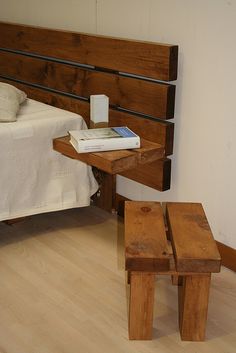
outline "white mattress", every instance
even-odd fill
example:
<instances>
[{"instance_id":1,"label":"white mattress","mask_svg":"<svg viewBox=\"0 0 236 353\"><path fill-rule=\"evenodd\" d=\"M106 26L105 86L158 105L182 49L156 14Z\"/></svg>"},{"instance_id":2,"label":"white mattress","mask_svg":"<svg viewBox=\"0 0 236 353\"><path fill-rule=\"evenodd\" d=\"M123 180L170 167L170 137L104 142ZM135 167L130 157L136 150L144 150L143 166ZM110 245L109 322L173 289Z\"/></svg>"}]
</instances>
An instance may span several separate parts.
<instances>
[{"instance_id":1,"label":"white mattress","mask_svg":"<svg viewBox=\"0 0 236 353\"><path fill-rule=\"evenodd\" d=\"M66 135L68 130L87 128L82 116L29 99L21 105L16 122L10 123L0 123L0 185L1 189L0 202L0 221L20 217L46 212L59 210L76 207L88 206L90 203L90 196L96 192L98 187L93 175L90 167L79 161L68 158L53 150L52 145L52 139L58 137Z\"/></svg>"}]
</instances>

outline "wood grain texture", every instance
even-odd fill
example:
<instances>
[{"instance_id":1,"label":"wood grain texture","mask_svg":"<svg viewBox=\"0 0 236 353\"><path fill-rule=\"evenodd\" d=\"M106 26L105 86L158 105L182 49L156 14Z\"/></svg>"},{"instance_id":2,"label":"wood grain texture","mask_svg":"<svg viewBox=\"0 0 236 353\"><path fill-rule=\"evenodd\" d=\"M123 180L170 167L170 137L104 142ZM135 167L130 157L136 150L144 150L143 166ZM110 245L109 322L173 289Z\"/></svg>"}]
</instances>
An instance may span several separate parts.
<instances>
[{"instance_id":1,"label":"wood grain texture","mask_svg":"<svg viewBox=\"0 0 236 353\"><path fill-rule=\"evenodd\" d=\"M146 76L161 80L171 81L177 79L178 46L174 45L162 44L130 40L120 39L109 37L79 33L28 26L1 22L0 27L1 36L0 41L0 47L21 50L34 53L56 57L62 59L70 60L86 64L118 71L128 72L134 74Z\"/></svg>"},{"instance_id":2,"label":"wood grain texture","mask_svg":"<svg viewBox=\"0 0 236 353\"><path fill-rule=\"evenodd\" d=\"M99 184L99 190L96 194L92 196L93 205L94 205L98 207L109 212L113 212L114 211L116 207L115 202L116 180L116 179L115 175L110 174L100 171L99 171L102 175ZM96 178L96 172L95 174L94 172L95 176Z\"/></svg>"},{"instance_id":3,"label":"wood grain texture","mask_svg":"<svg viewBox=\"0 0 236 353\"><path fill-rule=\"evenodd\" d=\"M44 60L7 52L2 52L0 58L0 73L22 79L31 83L41 84L56 90L68 92L88 98L91 93L106 93L110 98L111 106L123 108L160 118L172 118L174 113L175 86L140 79L121 76L117 75L118 71L150 77L161 80L174 80L177 75L178 46L160 44L89 35L7 23L0 23L1 36L0 41L0 47L15 50L19 50L29 54L44 55L49 57L92 65L99 68L106 68L109 72L98 72ZM148 119L121 111L110 109L110 126L128 126L139 135L145 139L161 144L165 149L165 156L172 154L173 150L174 124ZM21 84L14 84L28 93L29 97L82 115L89 126L89 106L88 102L65 96L59 93L51 92ZM170 188L170 162L149 165L145 171L146 175L142 177L141 168L137 173L133 171L133 179L143 183L162 191ZM151 174L157 166L152 178L147 176L149 170Z\"/></svg>"},{"instance_id":4,"label":"wood grain texture","mask_svg":"<svg viewBox=\"0 0 236 353\"><path fill-rule=\"evenodd\" d=\"M167 158L163 158L151 163L145 165L145 169L141 166L134 169L125 171L119 174L128 178L145 185L157 190L162 191L168 190L170 188L171 176L171 160Z\"/></svg>"},{"instance_id":5,"label":"wood grain texture","mask_svg":"<svg viewBox=\"0 0 236 353\"><path fill-rule=\"evenodd\" d=\"M165 228L161 205L156 202L152 202L126 201L125 204L125 248L126 270L135 271L155 272L162 271L169 271L169 258L167 241L166 237Z\"/></svg>"},{"instance_id":6,"label":"wood grain texture","mask_svg":"<svg viewBox=\"0 0 236 353\"><path fill-rule=\"evenodd\" d=\"M147 140L159 143L165 147L165 155L168 156L173 153L174 129L174 125L172 122L160 121L149 119L147 119L123 112L116 111L110 109L109 116L109 126L124 126L126 125L132 130L140 136Z\"/></svg>"},{"instance_id":7,"label":"wood grain texture","mask_svg":"<svg viewBox=\"0 0 236 353\"><path fill-rule=\"evenodd\" d=\"M208 306L209 292L210 286L211 276L212 275L208 274L197 276L198 275L190 276L186 276L182 278L183 284L179 286L179 323L181 339L185 341L205 341L205 333L207 317Z\"/></svg>"},{"instance_id":8,"label":"wood grain texture","mask_svg":"<svg viewBox=\"0 0 236 353\"><path fill-rule=\"evenodd\" d=\"M220 270L221 258L205 214L202 205L198 203L167 203L167 215L168 227L171 235L171 239L175 257L177 271L189 271L204 272L219 272Z\"/></svg>"},{"instance_id":9,"label":"wood grain texture","mask_svg":"<svg viewBox=\"0 0 236 353\"><path fill-rule=\"evenodd\" d=\"M235 272L236 272L236 250L224 244L217 241L216 242L221 257L222 263L222 265ZM119 216L124 217L124 209L125 201L131 201L131 200L121 195L116 193L115 200L115 209L116 209ZM178 275L173 275L173 284L176 284L180 282L180 279ZM163 209L163 205L162 203L162 207Z\"/></svg>"},{"instance_id":10,"label":"wood grain texture","mask_svg":"<svg viewBox=\"0 0 236 353\"><path fill-rule=\"evenodd\" d=\"M229 247L229 246L218 241L217 240L217 245L220 255L222 259L222 265L236 272L236 249Z\"/></svg>"},{"instance_id":11,"label":"wood grain texture","mask_svg":"<svg viewBox=\"0 0 236 353\"><path fill-rule=\"evenodd\" d=\"M69 142L70 138L67 136L65 137L57 138L53 140L53 146L54 150L67 156L71 158L77 159L88 164L98 168L106 172L111 174L115 174L119 173L124 170L140 165L147 163L151 160L160 158L164 155L164 150L162 146L151 142L147 141L141 139L141 147L137 149L127 150L119 150L103 152L85 153L77 153L73 146Z\"/></svg>"},{"instance_id":12,"label":"wood grain texture","mask_svg":"<svg viewBox=\"0 0 236 353\"><path fill-rule=\"evenodd\" d=\"M64 96L64 95L48 91L40 88L28 86L28 85L1 78L0 79L1 82L5 82L11 84L20 89L24 91L27 95L27 97L41 102L47 104L79 114L83 117L88 126L90 121L90 117L89 104L86 102L75 98Z\"/></svg>"},{"instance_id":13,"label":"wood grain texture","mask_svg":"<svg viewBox=\"0 0 236 353\"><path fill-rule=\"evenodd\" d=\"M109 112L109 126L127 126L141 137L145 139L162 145L165 149L165 155L170 155L173 151L174 125L172 122L157 121L135 116L135 115L110 109ZM0 81L12 84L27 93L28 97L42 102L48 104L80 114L85 120L88 126L90 121L90 108L88 102L65 96L61 94L50 92L34 87L4 79L0 79Z\"/></svg>"},{"instance_id":14,"label":"wood grain texture","mask_svg":"<svg viewBox=\"0 0 236 353\"><path fill-rule=\"evenodd\" d=\"M66 64L58 63L7 52L0 52L0 75L4 75L15 79L27 81L29 83L38 84L64 92L71 93L88 99L92 94L106 94L109 98L109 103L113 106L119 107L162 119L170 119L174 117L175 86L173 85L154 82L121 76L117 74L88 70Z\"/></svg>"},{"instance_id":15,"label":"wood grain texture","mask_svg":"<svg viewBox=\"0 0 236 353\"><path fill-rule=\"evenodd\" d=\"M130 277L130 294L129 317L129 339L134 340L152 340L153 322L153 310L154 300L155 278L155 274L151 273L141 272L131 272Z\"/></svg>"},{"instance_id":16,"label":"wood grain texture","mask_svg":"<svg viewBox=\"0 0 236 353\"><path fill-rule=\"evenodd\" d=\"M1 276L0 305L1 351L12 353L31 353L35 352L50 353L78 353L78 351L93 353L138 353L168 353L172 352L185 353L235 353L236 325L236 278L235 273L223 267L221 273L212 276L212 282L205 343L181 342L177 322L178 315L177 288L172 286L168 276L159 276L155 283L156 296L154 300L153 342L128 341L128 321L126 292L130 290L126 283L123 262L117 262L118 258L124 258L124 247L122 242L123 224L118 217L95 207L89 207L36 215L10 227L0 222L0 272Z\"/></svg>"},{"instance_id":17,"label":"wood grain texture","mask_svg":"<svg viewBox=\"0 0 236 353\"><path fill-rule=\"evenodd\" d=\"M110 109L109 113L110 117L109 126L127 126L130 128L143 138L160 144L165 146L165 154L172 154L173 142L174 124L169 122L162 122L145 119L127 113L115 111ZM71 111L81 115L89 126L90 119L89 104L86 102L73 98L64 96L56 93L50 92L37 88L14 82L7 80L1 79L2 82L6 82L14 85L27 93L28 97L53 106ZM170 189L171 173L171 160L167 158L148 164L146 164L145 169L141 167L122 173L121 175L136 181L160 191L164 191Z\"/></svg>"},{"instance_id":18,"label":"wood grain texture","mask_svg":"<svg viewBox=\"0 0 236 353\"><path fill-rule=\"evenodd\" d=\"M117 193L116 192L115 199L115 208L118 215L119 216L123 218L124 218L125 206L125 201L129 201L131 200L127 198Z\"/></svg>"}]
</instances>

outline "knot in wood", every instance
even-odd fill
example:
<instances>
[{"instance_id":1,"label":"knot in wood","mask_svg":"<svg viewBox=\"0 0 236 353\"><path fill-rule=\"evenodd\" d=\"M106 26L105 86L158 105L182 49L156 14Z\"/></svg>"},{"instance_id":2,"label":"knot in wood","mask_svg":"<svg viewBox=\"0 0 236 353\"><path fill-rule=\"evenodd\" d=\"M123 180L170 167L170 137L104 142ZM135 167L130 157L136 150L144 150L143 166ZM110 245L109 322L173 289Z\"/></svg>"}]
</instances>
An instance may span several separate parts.
<instances>
[{"instance_id":1,"label":"knot in wood","mask_svg":"<svg viewBox=\"0 0 236 353\"><path fill-rule=\"evenodd\" d=\"M151 211L151 208L149 207L141 207L141 211L146 213Z\"/></svg>"}]
</instances>

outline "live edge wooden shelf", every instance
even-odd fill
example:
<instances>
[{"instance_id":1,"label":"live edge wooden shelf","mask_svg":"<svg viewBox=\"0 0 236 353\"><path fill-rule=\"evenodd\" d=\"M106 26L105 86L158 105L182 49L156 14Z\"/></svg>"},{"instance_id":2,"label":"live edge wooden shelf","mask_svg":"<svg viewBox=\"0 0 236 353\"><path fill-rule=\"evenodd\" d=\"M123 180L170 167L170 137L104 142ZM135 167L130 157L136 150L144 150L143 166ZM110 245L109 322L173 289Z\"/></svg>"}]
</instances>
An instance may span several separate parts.
<instances>
[{"instance_id":1,"label":"live edge wooden shelf","mask_svg":"<svg viewBox=\"0 0 236 353\"><path fill-rule=\"evenodd\" d=\"M60 137L53 140L53 149L68 157L79 160L97 168L107 173L112 174L117 174L127 170L135 168L143 164L149 163L164 157L164 147L156 143L142 139L141 140L141 148L137 149L127 150L120 150L103 152L91 153L78 153L69 142L69 136L63 136L65 137Z\"/></svg>"}]
</instances>

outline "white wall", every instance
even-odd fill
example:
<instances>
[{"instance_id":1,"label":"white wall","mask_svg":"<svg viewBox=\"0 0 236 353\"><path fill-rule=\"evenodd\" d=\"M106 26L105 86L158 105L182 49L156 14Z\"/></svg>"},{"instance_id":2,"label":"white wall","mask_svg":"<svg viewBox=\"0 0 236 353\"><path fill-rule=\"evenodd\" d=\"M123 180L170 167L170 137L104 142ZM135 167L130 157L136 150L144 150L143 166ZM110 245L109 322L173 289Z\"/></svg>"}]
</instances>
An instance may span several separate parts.
<instances>
[{"instance_id":1,"label":"white wall","mask_svg":"<svg viewBox=\"0 0 236 353\"><path fill-rule=\"evenodd\" d=\"M216 238L222 242L236 248L236 234L234 201L236 197L236 140L233 136L236 132L236 121L235 106L236 94L234 86L236 79L236 44L235 40L236 26L236 0L71 0L4 0L0 0L0 19L15 22L94 33L178 44L180 49L179 68L179 75L177 83L175 146L173 160L172 187L170 191L162 193L119 177L118 182L118 193L133 199L148 200L165 200L202 202L206 211Z\"/></svg>"}]
</instances>

